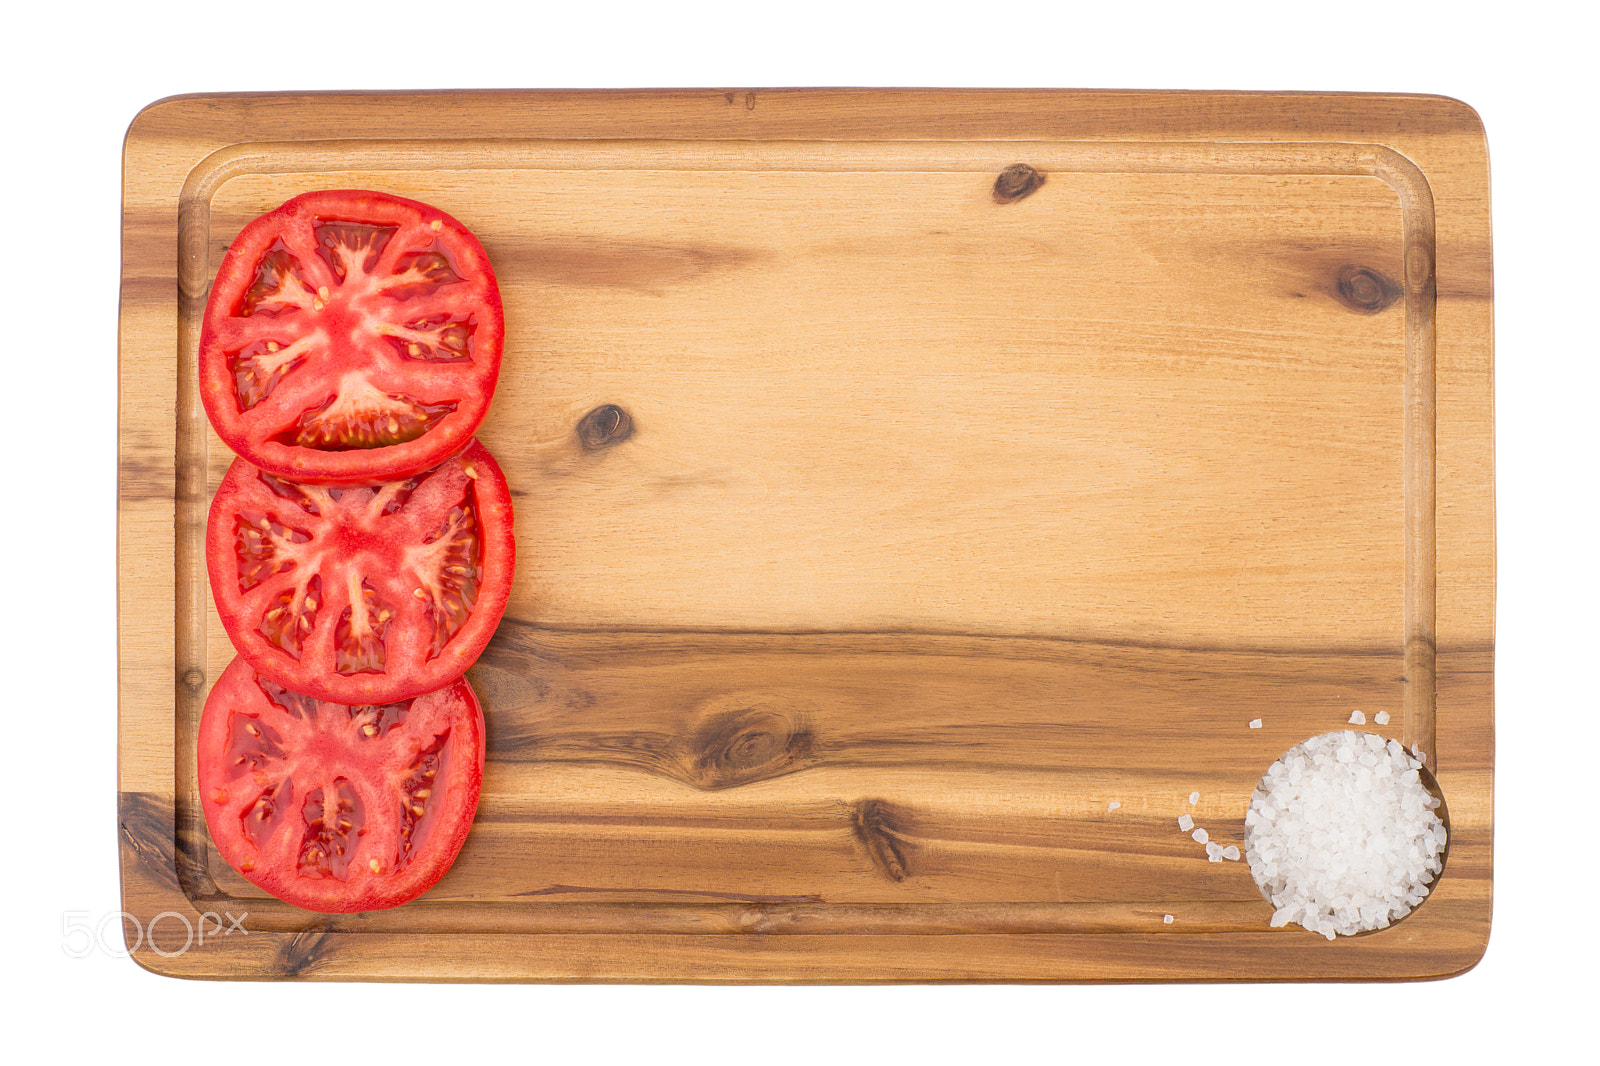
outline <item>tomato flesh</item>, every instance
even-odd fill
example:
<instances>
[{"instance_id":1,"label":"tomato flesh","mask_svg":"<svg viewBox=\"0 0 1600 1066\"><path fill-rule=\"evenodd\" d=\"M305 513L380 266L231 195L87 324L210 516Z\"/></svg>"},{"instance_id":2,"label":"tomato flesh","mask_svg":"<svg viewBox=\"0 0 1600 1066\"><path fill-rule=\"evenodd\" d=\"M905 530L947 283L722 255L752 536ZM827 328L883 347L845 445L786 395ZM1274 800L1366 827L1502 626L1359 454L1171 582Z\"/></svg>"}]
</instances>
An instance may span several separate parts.
<instances>
[{"instance_id":1,"label":"tomato flesh","mask_svg":"<svg viewBox=\"0 0 1600 1066\"><path fill-rule=\"evenodd\" d=\"M236 649L266 678L293 691L339 703L384 703L436 689L470 667L495 631L508 599L515 558L509 491L499 467L480 443L473 442L460 454L428 472L403 480L363 486L300 485L275 477L240 459L232 464L213 501L207 527L207 562L217 610Z\"/></svg>"},{"instance_id":2,"label":"tomato flesh","mask_svg":"<svg viewBox=\"0 0 1600 1066\"><path fill-rule=\"evenodd\" d=\"M217 432L234 452L265 471L293 480L331 484L404 478L431 468L466 444L488 410L499 372L505 324L497 283L483 246L458 221L428 205L376 192L328 191L299 196L247 225L224 256L208 300L199 347L202 400Z\"/></svg>"},{"instance_id":3,"label":"tomato flesh","mask_svg":"<svg viewBox=\"0 0 1600 1066\"><path fill-rule=\"evenodd\" d=\"M298 695L257 674L241 656L233 661L215 685L202 713L198 753L200 794L208 826L221 856L252 883L288 902L310 910L334 913L390 908L407 902L431 888L452 864L470 829L480 793L484 759L484 720L478 700L464 677L416 698L379 705L347 706Z\"/></svg>"}]
</instances>

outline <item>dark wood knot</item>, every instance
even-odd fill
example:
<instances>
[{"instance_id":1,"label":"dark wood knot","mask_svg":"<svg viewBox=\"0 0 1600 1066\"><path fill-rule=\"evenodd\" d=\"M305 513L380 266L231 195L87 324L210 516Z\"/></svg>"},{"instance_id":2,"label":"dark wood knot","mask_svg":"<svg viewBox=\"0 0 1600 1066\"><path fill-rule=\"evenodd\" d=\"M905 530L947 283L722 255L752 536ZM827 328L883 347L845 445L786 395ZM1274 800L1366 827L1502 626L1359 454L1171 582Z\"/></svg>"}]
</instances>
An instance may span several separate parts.
<instances>
[{"instance_id":1,"label":"dark wood knot","mask_svg":"<svg viewBox=\"0 0 1600 1066\"><path fill-rule=\"evenodd\" d=\"M1376 314L1388 308L1404 293L1402 287L1383 273L1370 267L1347 265L1340 270L1336 282L1336 292L1341 302L1352 310L1366 314Z\"/></svg>"},{"instance_id":2,"label":"dark wood knot","mask_svg":"<svg viewBox=\"0 0 1600 1066\"><path fill-rule=\"evenodd\" d=\"M995 180L992 192L994 201L999 204L1013 203L1027 197L1044 184L1047 175L1029 164L1015 163L1002 170Z\"/></svg>"},{"instance_id":3,"label":"dark wood knot","mask_svg":"<svg viewBox=\"0 0 1600 1066\"><path fill-rule=\"evenodd\" d=\"M305 929L294 934L287 942L283 943L271 967L274 976L286 978L296 978L308 976L322 967L336 948L337 941L331 929L324 925Z\"/></svg>"},{"instance_id":4,"label":"dark wood knot","mask_svg":"<svg viewBox=\"0 0 1600 1066\"><path fill-rule=\"evenodd\" d=\"M126 857L133 858L142 875L169 891L181 892L185 889L178 879L175 846L174 809L170 799L152 793L120 792L119 797L119 844Z\"/></svg>"},{"instance_id":5,"label":"dark wood knot","mask_svg":"<svg viewBox=\"0 0 1600 1066\"><path fill-rule=\"evenodd\" d=\"M197 667L191 667L181 675L181 682L191 695L199 695L205 684L205 673Z\"/></svg>"},{"instance_id":6,"label":"dark wood knot","mask_svg":"<svg viewBox=\"0 0 1600 1066\"><path fill-rule=\"evenodd\" d=\"M714 715L703 722L690 739L686 770L689 783L703 790L716 790L733 787L792 772L810 761L815 740L809 728L782 711L758 706Z\"/></svg>"},{"instance_id":7,"label":"dark wood knot","mask_svg":"<svg viewBox=\"0 0 1600 1066\"><path fill-rule=\"evenodd\" d=\"M851 810L853 835L864 847L875 868L890 881L901 882L908 876L903 839L906 817L903 812L882 799L863 799L852 806Z\"/></svg>"},{"instance_id":8,"label":"dark wood knot","mask_svg":"<svg viewBox=\"0 0 1600 1066\"><path fill-rule=\"evenodd\" d=\"M599 451L627 440L632 436L634 429L632 417L622 408L613 404L606 404L591 410L577 423L576 432L581 445L586 451Z\"/></svg>"}]
</instances>

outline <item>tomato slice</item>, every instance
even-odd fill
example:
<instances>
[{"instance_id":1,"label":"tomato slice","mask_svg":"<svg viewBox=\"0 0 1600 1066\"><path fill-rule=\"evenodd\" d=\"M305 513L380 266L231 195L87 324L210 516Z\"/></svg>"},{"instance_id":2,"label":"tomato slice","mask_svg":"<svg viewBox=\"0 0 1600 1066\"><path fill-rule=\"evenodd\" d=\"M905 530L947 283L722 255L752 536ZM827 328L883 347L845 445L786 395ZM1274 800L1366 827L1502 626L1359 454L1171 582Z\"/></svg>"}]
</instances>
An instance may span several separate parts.
<instances>
[{"instance_id":1,"label":"tomato slice","mask_svg":"<svg viewBox=\"0 0 1600 1066\"><path fill-rule=\"evenodd\" d=\"M207 700L199 727L198 760L200 798L211 836L223 858L253 884L288 902L310 910L336 913L383 909L406 903L432 887L452 864L470 829L479 797L484 763L484 718L476 695L463 677L422 696L381 705L347 706L297 695L258 675L241 656L224 671Z\"/></svg>"},{"instance_id":2,"label":"tomato slice","mask_svg":"<svg viewBox=\"0 0 1600 1066\"><path fill-rule=\"evenodd\" d=\"M225 253L208 300L201 331L199 369L203 403L218 434L236 454L271 474L303 482L334 483L405 478L435 466L467 443L487 412L499 373L504 331L501 298L488 257L475 237L454 218L426 204L370 191L325 191L302 194L247 225Z\"/></svg>"},{"instance_id":3,"label":"tomato slice","mask_svg":"<svg viewBox=\"0 0 1600 1066\"><path fill-rule=\"evenodd\" d=\"M473 440L463 452L423 475L369 486L314 486L283 480L236 458L213 499L207 530L206 556L214 602L234 646L261 674L277 684L318 699L347 704L380 703L413 697L440 687L472 666L500 622L509 594L515 559L510 496L503 474L483 445Z\"/></svg>"}]
</instances>

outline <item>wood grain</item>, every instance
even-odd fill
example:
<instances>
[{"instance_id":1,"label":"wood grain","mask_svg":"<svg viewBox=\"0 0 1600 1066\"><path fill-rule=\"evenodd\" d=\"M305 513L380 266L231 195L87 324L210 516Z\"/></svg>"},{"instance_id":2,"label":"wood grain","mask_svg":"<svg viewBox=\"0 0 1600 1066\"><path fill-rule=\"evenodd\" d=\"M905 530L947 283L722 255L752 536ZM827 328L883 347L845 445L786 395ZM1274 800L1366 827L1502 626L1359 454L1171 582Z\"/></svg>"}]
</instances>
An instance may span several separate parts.
<instances>
[{"instance_id":1,"label":"wood grain","mask_svg":"<svg viewBox=\"0 0 1600 1066\"><path fill-rule=\"evenodd\" d=\"M191 977L736 981L1369 979L1437 977L1471 967L1486 944L1492 888L1493 556L1489 226L1482 128L1461 104L1427 97L1176 94L719 91L599 94L358 94L192 97L154 104L133 123L125 160L119 552L124 894L130 914L248 912L250 932L170 956L146 947L140 964ZM199 411L192 363L199 313L219 256L244 222L301 190L372 186L439 204L475 230L497 265L509 338L497 402L481 432L515 491L520 569L506 621L471 676L490 719L489 763L478 821L455 867L428 897L392 912L330 918L268 900L215 857L194 801L193 730L210 683L233 656L203 583L203 511L230 458ZM1356 707L1427 750L1452 814L1451 864L1433 899L1389 932L1329 944L1295 929L1275 930L1243 863L1212 864L1175 824L1181 812L1235 842L1254 781L1285 747L1342 724Z\"/></svg>"}]
</instances>

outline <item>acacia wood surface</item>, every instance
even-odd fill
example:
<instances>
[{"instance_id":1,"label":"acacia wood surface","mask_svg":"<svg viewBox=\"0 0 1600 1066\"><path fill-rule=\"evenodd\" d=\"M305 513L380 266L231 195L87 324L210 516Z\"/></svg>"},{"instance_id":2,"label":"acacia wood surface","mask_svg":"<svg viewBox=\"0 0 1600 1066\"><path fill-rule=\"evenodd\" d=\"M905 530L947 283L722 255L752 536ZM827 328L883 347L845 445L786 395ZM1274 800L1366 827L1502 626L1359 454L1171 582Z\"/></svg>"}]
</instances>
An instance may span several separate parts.
<instances>
[{"instance_id":1,"label":"acacia wood surface","mask_svg":"<svg viewBox=\"0 0 1600 1066\"><path fill-rule=\"evenodd\" d=\"M151 105L131 127L125 155L119 508L120 760L125 908L135 916L249 911L249 932L163 956L165 931L135 958L180 976L354 979L717 981L1367 979L1437 977L1472 966L1486 945L1492 892L1493 614L1491 259L1483 131L1465 106L1429 96L860 91L189 96ZM497 399L480 435L505 470L516 503L519 569L505 623L471 674L490 723L488 763L478 821L454 868L424 899L387 913L321 917L262 896L211 849L194 795L194 728L209 685L234 655L204 586L204 510L231 457L200 411L192 363L206 288L228 242L248 220L302 190L368 186L435 203L468 224L491 254L506 302L507 346ZM1240 843L1250 790L1276 754L1360 710L1428 755L1452 817L1449 865L1432 899L1391 931L1329 943L1270 918L1244 863L1213 863L1175 824L1187 812L1223 843Z\"/></svg>"}]
</instances>

